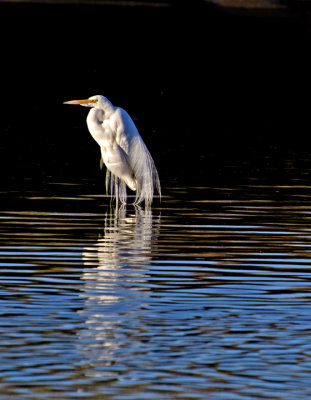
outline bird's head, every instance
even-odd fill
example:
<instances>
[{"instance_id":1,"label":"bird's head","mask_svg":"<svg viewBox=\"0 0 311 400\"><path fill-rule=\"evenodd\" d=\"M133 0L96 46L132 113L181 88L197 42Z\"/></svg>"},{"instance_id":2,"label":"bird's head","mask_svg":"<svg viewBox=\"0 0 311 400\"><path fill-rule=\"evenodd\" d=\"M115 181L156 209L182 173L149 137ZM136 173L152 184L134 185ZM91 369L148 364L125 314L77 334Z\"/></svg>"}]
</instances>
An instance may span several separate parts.
<instances>
[{"instance_id":1,"label":"bird's head","mask_svg":"<svg viewBox=\"0 0 311 400\"><path fill-rule=\"evenodd\" d=\"M87 107L96 107L96 106L98 103L98 98L102 96L93 96L87 99L77 100L72 100L64 102L63 104L75 105L79 105Z\"/></svg>"},{"instance_id":2,"label":"bird's head","mask_svg":"<svg viewBox=\"0 0 311 400\"><path fill-rule=\"evenodd\" d=\"M87 99L77 100L73 100L64 102L63 104L76 105L81 105L87 107L99 107L99 108L103 107L108 104L111 105L111 104L107 98L101 95L94 95L96 96L91 96L91 97Z\"/></svg>"}]
</instances>

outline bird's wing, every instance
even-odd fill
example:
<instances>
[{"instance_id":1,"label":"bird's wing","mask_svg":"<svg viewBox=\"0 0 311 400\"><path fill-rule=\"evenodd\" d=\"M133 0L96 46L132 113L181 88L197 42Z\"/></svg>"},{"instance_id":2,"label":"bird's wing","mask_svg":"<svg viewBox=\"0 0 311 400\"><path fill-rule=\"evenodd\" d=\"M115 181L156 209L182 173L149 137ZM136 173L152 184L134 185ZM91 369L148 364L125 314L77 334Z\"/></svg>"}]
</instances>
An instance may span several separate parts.
<instances>
[{"instance_id":1,"label":"bird's wing","mask_svg":"<svg viewBox=\"0 0 311 400\"><path fill-rule=\"evenodd\" d=\"M116 143L121 147L124 152L128 155L130 150L130 144L134 136L139 135L139 134L135 125L125 110L118 108L114 115L114 129L116 133Z\"/></svg>"},{"instance_id":2,"label":"bird's wing","mask_svg":"<svg viewBox=\"0 0 311 400\"><path fill-rule=\"evenodd\" d=\"M109 170L117 177L123 179L128 186L133 190L137 189L135 174L130 165L128 156L124 150L116 143L111 144L113 145L101 149L102 159Z\"/></svg>"},{"instance_id":3,"label":"bird's wing","mask_svg":"<svg viewBox=\"0 0 311 400\"><path fill-rule=\"evenodd\" d=\"M138 204L144 200L148 206L152 201L155 185L160 195L161 193L160 183L157 171L153 160L148 150L135 125L128 113L122 109L118 109L116 113L116 142L122 149L126 155L128 163L134 173L137 182L136 197L135 202Z\"/></svg>"}]
</instances>

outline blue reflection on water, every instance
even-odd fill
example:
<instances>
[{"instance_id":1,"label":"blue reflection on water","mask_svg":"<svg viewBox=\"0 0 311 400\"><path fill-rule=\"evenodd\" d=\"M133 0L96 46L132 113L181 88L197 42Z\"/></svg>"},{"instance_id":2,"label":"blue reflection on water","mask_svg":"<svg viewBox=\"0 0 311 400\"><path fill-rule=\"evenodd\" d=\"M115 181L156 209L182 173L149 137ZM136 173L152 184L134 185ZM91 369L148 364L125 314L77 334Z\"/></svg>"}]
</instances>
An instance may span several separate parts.
<instances>
[{"instance_id":1,"label":"blue reflection on water","mask_svg":"<svg viewBox=\"0 0 311 400\"><path fill-rule=\"evenodd\" d=\"M310 321L310 296L311 292L309 214L301 214L301 207L307 208L310 204L309 187L279 188L277 203L269 188L261 189L261 200L258 211L252 199L258 196L256 187L231 188L229 199L227 188L173 189L161 206L150 210L130 207L117 210L104 207L101 199L89 193L81 194L85 188L81 184L74 208L67 213L61 205L68 207L68 196L43 199L35 193L31 196L32 211L7 210L1 213L0 291L1 307L0 340L0 380L1 394L25 399L42 398L95 398L102 396L121 399L156 398L180 398L215 399L308 398L311 394L308 383L311 368ZM297 203L293 202L293 196L304 193Z\"/></svg>"}]
</instances>

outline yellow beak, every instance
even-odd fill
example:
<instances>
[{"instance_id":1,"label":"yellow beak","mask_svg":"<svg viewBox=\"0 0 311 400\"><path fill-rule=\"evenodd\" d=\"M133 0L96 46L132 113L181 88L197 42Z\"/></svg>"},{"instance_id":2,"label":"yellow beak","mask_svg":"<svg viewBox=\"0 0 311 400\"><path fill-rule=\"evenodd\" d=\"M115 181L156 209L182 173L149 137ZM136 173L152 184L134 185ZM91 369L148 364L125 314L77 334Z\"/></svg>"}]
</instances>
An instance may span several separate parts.
<instances>
[{"instance_id":1,"label":"yellow beak","mask_svg":"<svg viewBox=\"0 0 311 400\"><path fill-rule=\"evenodd\" d=\"M84 105L90 103L95 103L98 101L94 99L83 99L81 100L73 100L64 102L63 104L76 105Z\"/></svg>"}]
</instances>

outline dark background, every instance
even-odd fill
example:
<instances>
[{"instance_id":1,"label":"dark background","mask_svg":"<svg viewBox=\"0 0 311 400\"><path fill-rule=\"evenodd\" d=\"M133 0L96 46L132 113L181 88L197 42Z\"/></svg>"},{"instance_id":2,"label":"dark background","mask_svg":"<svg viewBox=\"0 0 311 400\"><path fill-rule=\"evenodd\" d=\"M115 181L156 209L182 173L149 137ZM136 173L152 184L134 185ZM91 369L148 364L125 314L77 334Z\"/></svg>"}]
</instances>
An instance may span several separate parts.
<instances>
[{"instance_id":1,"label":"dark background","mask_svg":"<svg viewBox=\"0 0 311 400\"><path fill-rule=\"evenodd\" d=\"M126 7L88 4L18 4L0 3L1 64L0 122L1 136L0 151L3 180L9 180L28 176L45 177L96 176L104 173L99 170L99 149L88 133L85 121L87 109L62 105L63 101L103 94L115 105L123 107L130 113L153 156L162 179L180 182L191 181L195 175L197 181L218 179L221 175L240 176L262 173L271 165L282 175L284 162L288 157L302 159L309 153L310 117L310 37L307 13L294 11L288 13L267 15L233 12L198 1L173 3L171 7Z\"/></svg>"}]
</instances>

